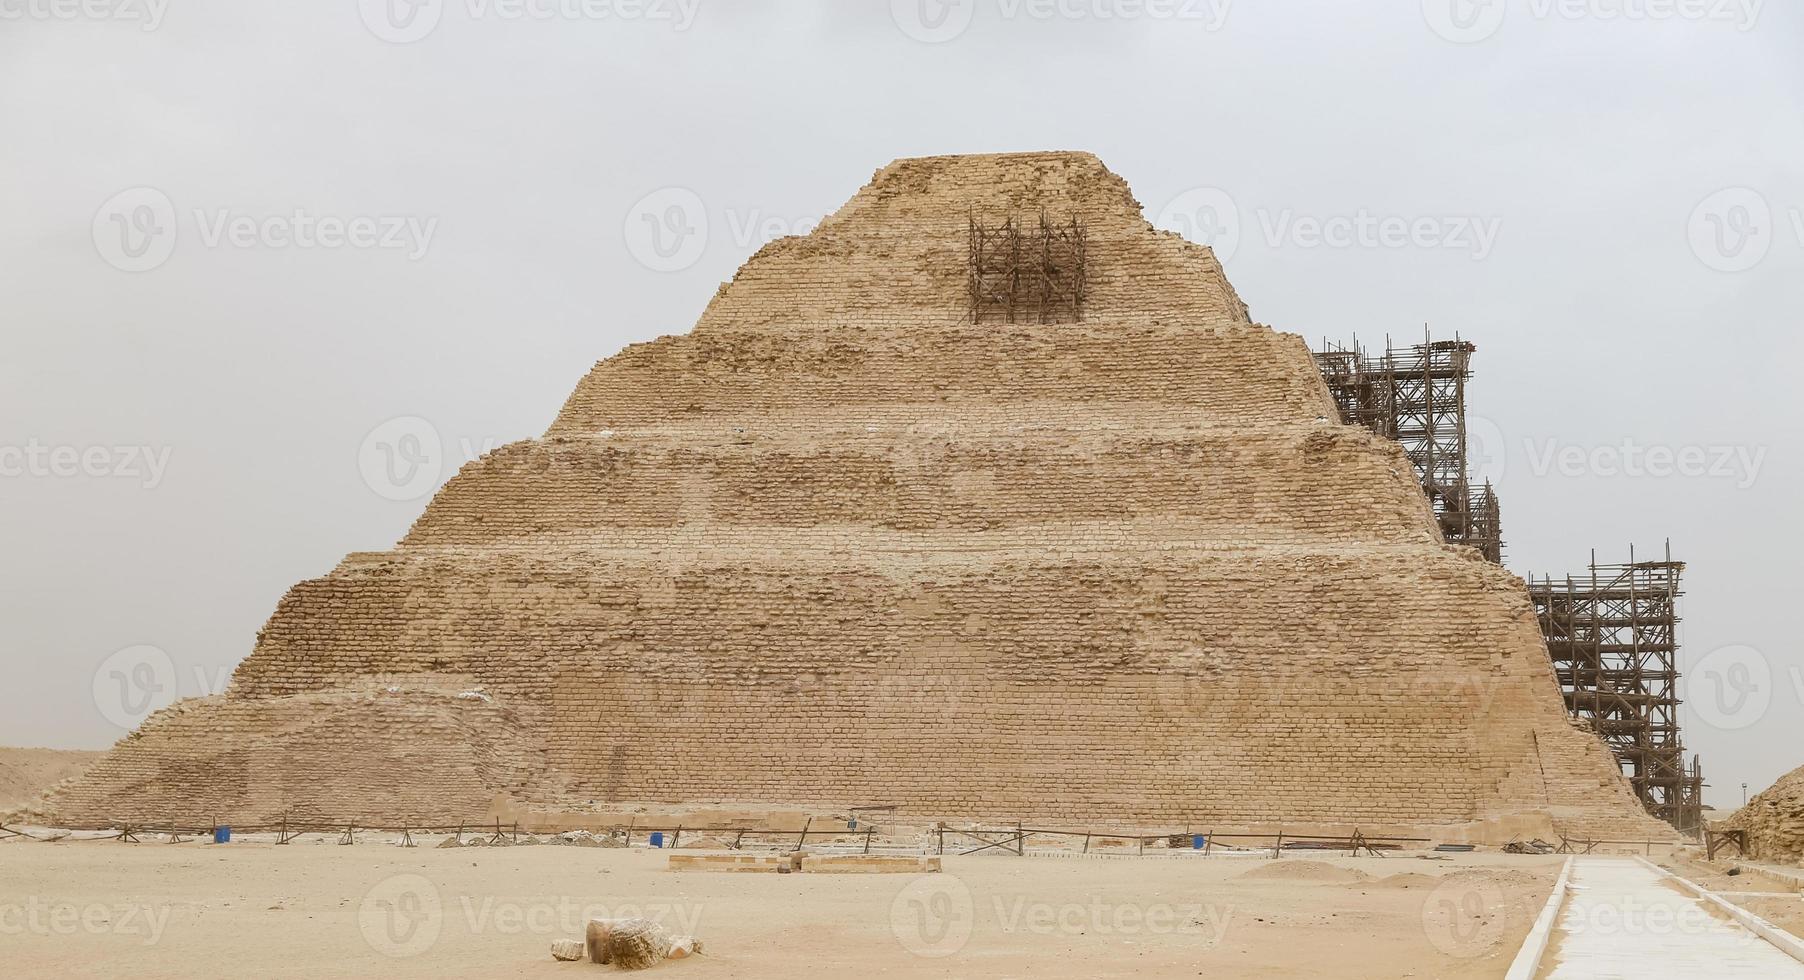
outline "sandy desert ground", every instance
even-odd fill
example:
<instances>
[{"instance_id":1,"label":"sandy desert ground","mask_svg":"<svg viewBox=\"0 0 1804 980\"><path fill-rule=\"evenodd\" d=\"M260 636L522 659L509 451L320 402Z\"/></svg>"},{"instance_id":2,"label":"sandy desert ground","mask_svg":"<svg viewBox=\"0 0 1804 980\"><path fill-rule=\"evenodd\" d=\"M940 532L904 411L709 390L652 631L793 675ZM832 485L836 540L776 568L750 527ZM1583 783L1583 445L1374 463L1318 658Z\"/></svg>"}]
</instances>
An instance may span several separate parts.
<instances>
[{"instance_id":1,"label":"sandy desert ground","mask_svg":"<svg viewBox=\"0 0 1804 980\"><path fill-rule=\"evenodd\" d=\"M1467 855L1441 862L1412 857L1160 858L951 857L943 874L877 875L673 873L663 852L550 846L446 849L310 840L290 845L15 841L0 845L0 958L10 976L565 977L613 968L551 961L551 940L579 936L587 916L644 914L704 940L704 956L659 965L660 976L773 977L798 975L1067 977L1186 976L1501 977L1549 891L1560 862L1556 858Z\"/></svg>"}]
</instances>

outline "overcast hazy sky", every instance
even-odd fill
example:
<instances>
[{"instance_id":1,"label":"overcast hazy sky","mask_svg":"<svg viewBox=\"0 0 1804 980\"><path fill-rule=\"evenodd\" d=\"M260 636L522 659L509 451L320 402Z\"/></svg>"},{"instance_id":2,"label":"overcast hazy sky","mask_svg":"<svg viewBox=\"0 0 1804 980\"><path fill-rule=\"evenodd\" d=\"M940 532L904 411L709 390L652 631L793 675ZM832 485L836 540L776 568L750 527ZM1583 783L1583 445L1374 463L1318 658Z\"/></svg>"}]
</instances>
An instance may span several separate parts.
<instances>
[{"instance_id":1,"label":"overcast hazy sky","mask_svg":"<svg viewBox=\"0 0 1804 980\"><path fill-rule=\"evenodd\" d=\"M1067 148L1093 150L1131 182L1150 217L1217 245L1257 320L1315 339L1458 332L1479 344L1475 437L1502 493L1511 568L1558 572L1663 544L1690 563L1683 634L1695 705L1686 731L1724 805L1804 762L1804 654L1800 650L1800 321L1804 292L1804 16L1794 5L1736 0L1170 0L755 2L748 0L332 0L0 0L0 332L0 743L105 747L145 705L120 703L117 674L172 669L182 696L218 690L286 589L355 551L390 547L464 456L542 431L588 366L626 344L688 329L713 291L767 236L808 229L892 158L934 153ZM706 236L669 255L643 236L674 207ZM417 462L396 479L378 442Z\"/></svg>"}]
</instances>

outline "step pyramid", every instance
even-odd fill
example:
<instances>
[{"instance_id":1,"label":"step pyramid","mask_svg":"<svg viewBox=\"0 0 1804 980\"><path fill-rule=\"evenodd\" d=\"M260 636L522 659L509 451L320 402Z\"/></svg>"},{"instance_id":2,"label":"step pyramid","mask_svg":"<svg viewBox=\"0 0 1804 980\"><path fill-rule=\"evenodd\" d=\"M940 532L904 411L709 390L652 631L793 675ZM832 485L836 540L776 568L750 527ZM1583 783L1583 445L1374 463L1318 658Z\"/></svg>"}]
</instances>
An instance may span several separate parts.
<instances>
[{"instance_id":1,"label":"step pyramid","mask_svg":"<svg viewBox=\"0 0 1804 980\"><path fill-rule=\"evenodd\" d=\"M250 825L297 813L328 821L461 822L509 805L580 809L611 805L896 806L919 817L1056 821L1081 826L1435 827L1471 834L1671 835L1641 810L1601 743L1568 723L1524 583L1470 551L1446 545L1399 447L1342 423L1302 339L1254 323L1211 251L1150 227L1125 182L1087 153L909 158L890 165L813 233L768 244L720 290L692 332L630 347L590 371L543 437L491 452L451 479L393 551L355 555L284 597L226 694L161 711L47 806L72 826L198 813ZM1017 315L973 316L972 236L1016 222L1031 249L1041 218L1082 232L1082 277L1057 269L1071 309L1053 309L1025 282Z\"/></svg>"}]
</instances>

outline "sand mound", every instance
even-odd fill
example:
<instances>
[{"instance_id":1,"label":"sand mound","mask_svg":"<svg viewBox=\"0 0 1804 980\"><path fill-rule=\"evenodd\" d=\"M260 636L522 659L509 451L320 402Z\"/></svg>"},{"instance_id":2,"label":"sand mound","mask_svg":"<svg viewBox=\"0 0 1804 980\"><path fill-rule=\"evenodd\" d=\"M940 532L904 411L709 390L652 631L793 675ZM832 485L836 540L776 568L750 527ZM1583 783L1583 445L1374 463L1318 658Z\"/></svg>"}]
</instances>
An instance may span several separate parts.
<instances>
[{"instance_id":1,"label":"sand mound","mask_svg":"<svg viewBox=\"0 0 1804 980\"><path fill-rule=\"evenodd\" d=\"M35 803L43 793L65 780L83 772L104 753L29 748L0 748L0 814Z\"/></svg>"},{"instance_id":2,"label":"sand mound","mask_svg":"<svg viewBox=\"0 0 1804 980\"><path fill-rule=\"evenodd\" d=\"M1282 859L1240 874L1235 877L1243 880L1312 881L1338 883L1357 883L1371 880L1371 876L1365 872L1314 860Z\"/></svg>"}]
</instances>

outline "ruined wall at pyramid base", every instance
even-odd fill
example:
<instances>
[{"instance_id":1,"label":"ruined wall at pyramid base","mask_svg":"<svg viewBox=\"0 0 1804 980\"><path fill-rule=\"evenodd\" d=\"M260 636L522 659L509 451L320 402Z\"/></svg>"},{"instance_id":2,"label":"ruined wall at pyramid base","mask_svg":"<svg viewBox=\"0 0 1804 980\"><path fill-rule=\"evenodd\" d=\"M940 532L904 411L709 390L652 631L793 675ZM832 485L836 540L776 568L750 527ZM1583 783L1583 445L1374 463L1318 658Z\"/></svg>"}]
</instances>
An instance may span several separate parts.
<instances>
[{"instance_id":1,"label":"ruined wall at pyramid base","mask_svg":"<svg viewBox=\"0 0 1804 980\"><path fill-rule=\"evenodd\" d=\"M34 812L57 826L92 828L124 825L273 827L282 822L398 827L481 821L514 789L542 779L542 751L523 735L516 717L507 708L460 691L357 687L281 698L239 699L221 696L185 701L157 713L80 778L53 792Z\"/></svg>"},{"instance_id":2,"label":"ruined wall at pyramid base","mask_svg":"<svg viewBox=\"0 0 1804 980\"><path fill-rule=\"evenodd\" d=\"M1747 832L1750 856L1763 861L1804 864L1804 767L1782 777L1771 787L1760 793L1718 826L1723 829L1739 829Z\"/></svg>"}]
</instances>

